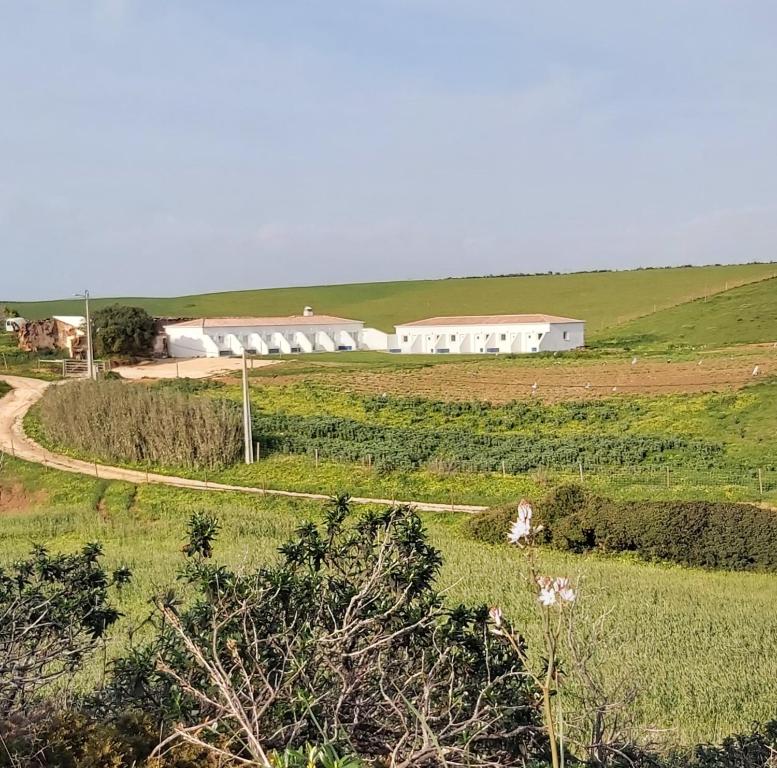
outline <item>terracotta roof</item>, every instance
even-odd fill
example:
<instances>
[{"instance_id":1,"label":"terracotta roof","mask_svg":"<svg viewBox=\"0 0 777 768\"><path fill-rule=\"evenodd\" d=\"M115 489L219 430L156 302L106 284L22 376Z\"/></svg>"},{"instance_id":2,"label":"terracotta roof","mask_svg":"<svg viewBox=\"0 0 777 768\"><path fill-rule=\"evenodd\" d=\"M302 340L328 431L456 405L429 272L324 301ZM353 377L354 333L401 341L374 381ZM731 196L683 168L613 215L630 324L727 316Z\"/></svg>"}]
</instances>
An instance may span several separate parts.
<instances>
[{"instance_id":1,"label":"terracotta roof","mask_svg":"<svg viewBox=\"0 0 777 768\"><path fill-rule=\"evenodd\" d=\"M396 327L417 326L451 326L474 325L491 325L541 323L579 323L585 321L570 318L544 314L515 314L511 315L489 315L467 316L450 316L434 317L401 324Z\"/></svg>"},{"instance_id":2,"label":"terracotta roof","mask_svg":"<svg viewBox=\"0 0 777 768\"><path fill-rule=\"evenodd\" d=\"M346 324L363 324L362 321L352 320L328 315L294 316L252 317L225 317L196 319L172 324L165 327L180 328L212 328L235 327L278 326L300 326Z\"/></svg>"}]
</instances>

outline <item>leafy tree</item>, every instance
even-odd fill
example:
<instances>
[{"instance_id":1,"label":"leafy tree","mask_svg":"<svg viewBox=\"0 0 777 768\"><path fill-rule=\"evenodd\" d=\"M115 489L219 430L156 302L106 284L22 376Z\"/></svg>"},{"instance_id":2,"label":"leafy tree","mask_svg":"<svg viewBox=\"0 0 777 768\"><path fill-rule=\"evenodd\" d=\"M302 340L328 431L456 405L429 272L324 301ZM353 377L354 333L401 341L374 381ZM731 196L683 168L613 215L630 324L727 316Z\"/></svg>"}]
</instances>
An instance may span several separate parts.
<instances>
[{"instance_id":1,"label":"leafy tree","mask_svg":"<svg viewBox=\"0 0 777 768\"><path fill-rule=\"evenodd\" d=\"M5 306L3 308L3 316L6 318L14 318L19 317L19 312L11 307Z\"/></svg>"},{"instance_id":2,"label":"leafy tree","mask_svg":"<svg viewBox=\"0 0 777 768\"><path fill-rule=\"evenodd\" d=\"M98 356L120 356L141 357L150 354L156 331L154 319L143 308L114 304L96 311L92 319L94 330L95 350Z\"/></svg>"}]
</instances>

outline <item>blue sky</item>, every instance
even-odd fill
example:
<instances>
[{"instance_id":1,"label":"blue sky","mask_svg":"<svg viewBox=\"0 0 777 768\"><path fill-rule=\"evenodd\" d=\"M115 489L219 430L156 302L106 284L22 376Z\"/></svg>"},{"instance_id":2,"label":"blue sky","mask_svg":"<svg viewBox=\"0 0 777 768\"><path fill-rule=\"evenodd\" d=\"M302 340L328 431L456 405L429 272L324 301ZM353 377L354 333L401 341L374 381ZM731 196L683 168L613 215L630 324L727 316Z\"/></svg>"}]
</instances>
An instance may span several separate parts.
<instances>
[{"instance_id":1,"label":"blue sky","mask_svg":"<svg viewBox=\"0 0 777 768\"><path fill-rule=\"evenodd\" d=\"M573 1L465 0L0 0L0 299L60 298L88 286L95 295L166 295L258 287L498 273L777 259L777 3L724 0Z\"/></svg>"}]
</instances>

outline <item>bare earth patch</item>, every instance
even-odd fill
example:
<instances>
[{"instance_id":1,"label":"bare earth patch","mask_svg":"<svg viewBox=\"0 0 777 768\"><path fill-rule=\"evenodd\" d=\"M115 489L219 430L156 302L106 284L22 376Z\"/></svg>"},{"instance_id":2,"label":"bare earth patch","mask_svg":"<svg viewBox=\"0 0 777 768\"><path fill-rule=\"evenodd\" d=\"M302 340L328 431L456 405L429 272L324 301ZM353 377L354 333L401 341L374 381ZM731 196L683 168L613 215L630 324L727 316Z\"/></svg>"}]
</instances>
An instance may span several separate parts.
<instances>
[{"instance_id":1,"label":"bare earth patch","mask_svg":"<svg viewBox=\"0 0 777 768\"><path fill-rule=\"evenodd\" d=\"M315 381L351 391L370 394L384 393L401 396L416 396L438 400L480 400L498 403L535 398L547 402L600 399L619 395L718 392L732 391L777 374L777 351L771 345L737 350L735 354L700 354L696 360L674 361L669 358L626 358L622 360L561 360L538 364L525 364L521 361L501 360L456 363L405 370L379 370L315 375ZM253 379L252 386L305 380L305 376L281 376L263 380Z\"/></svg>"},{"instance_id":2,"label":"bare earth patch","mask_svg":"<svg viewBox=\"0 0 777 768\"><path fill-rule=\"evenodd\" d=\"M17 483L10 486L0 485L0 514L25 511L43 504L48 500L48 494L42 490L32 492L27 491L21 484Z\"/></svg>"}]
</instances>

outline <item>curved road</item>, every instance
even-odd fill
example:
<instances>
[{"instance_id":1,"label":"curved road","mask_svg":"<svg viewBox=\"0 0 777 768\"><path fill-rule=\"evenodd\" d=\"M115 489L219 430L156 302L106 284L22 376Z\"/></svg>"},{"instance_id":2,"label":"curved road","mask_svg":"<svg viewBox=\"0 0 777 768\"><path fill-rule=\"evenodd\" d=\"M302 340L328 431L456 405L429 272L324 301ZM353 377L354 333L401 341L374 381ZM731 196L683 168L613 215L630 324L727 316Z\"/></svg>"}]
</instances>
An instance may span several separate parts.
<instances>
[{"instance_id":1,"label":"curved road","mask_svg":"<svg viewBox=\"0 0 777 768\"><path fill-rule=\"evenodd\" d=\"M153 483L197 490L228 491L316 500L328 500L328 494L307 493L224 484L165 475L87 462L51 452L25 435L23 428L23 419L28 410L43 394L50 383L36 379L0 374L0 381L4 381L12 387L11 391L0 399L0 450L30 462L39 463L58 470L100 477L104 479L126 481L137 484ZM487 507L470 505L439 504L426 502L407 501L419 510L439 512L450 511L473 513L484 511ZM353 503L391 505L395 500L363 497L352 497Z\"/></svg>"}]
</instances>

